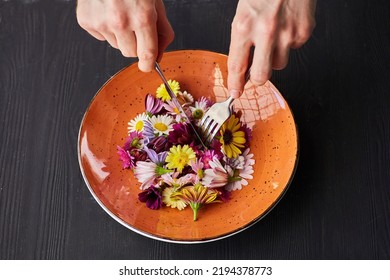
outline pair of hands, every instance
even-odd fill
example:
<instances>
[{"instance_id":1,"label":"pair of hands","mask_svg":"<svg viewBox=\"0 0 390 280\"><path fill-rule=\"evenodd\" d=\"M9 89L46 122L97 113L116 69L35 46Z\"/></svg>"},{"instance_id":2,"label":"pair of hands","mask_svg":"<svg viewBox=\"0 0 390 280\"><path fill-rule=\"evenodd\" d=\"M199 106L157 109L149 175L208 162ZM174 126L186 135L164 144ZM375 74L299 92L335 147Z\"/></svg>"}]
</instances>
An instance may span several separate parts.
<instances>
[{"instance_id":1,"label":"pair of hands","mask_svg":"<svg viewBox=\"0 0 390 280\"><path fill-rule=\"evenodd\" d=\"M239 0L235 17L232 24L231 39L228 61L228 87L230 95L235 98L239 97L245 85L245 72L251 66L250 81L256 85L262 85L271 77L272 69L281 70L287 65L290 49L300 47L308 40L315 25L314 13L317 0ZM167 18L164 5L162 0L78 0L77 17L80 26L97 39L108 42L111 46L120 50L125 57L139 57L138 67L141 71L148 72L153 71L155 60L159 61L168 45L173 41L174 32ZM252 46L255 47L251 65L248 65Z\"/></svg>"}]
</instances>

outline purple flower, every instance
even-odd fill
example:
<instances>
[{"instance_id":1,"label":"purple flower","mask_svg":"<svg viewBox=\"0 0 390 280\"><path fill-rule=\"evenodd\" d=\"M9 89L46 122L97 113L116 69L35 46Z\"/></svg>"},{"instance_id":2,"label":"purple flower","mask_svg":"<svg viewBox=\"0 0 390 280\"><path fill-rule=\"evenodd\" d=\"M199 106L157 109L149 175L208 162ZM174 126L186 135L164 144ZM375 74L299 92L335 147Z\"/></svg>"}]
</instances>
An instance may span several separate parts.
<instances>
[{"instance_id":1,"label":"purple flower","mask_svg":"<svg viewBox=\"0 0 390 280\"><path fill-rule=\"evenodd\" d=\"M145 102L146 111L151 114L154 114L152 115L159 113L163 107L164 104L160 99L156 98L150 94L147 94Z\"/></svg>"},{"instance_id":2,"label":"purple flower","mask_svg":"<svg viewBox=\"0 0 390 280\"><path fill-rule=\"evenodd\" d=\"M158 136L150 141L148 145L149 148L155 150L157 154L158 153L165 151L168 151L172 145L173 144L169 142L166 136Z\"/></svg>"},{"instance_id":3,"label":"purple flower","mask_svg":"<svg viewBox=\"0 0 390 280\"><path fill-rule=\"evenodd\" d=\"M130 151L130 155L134 158L134 163L136 163L138 161L144 161L146 160L148 156L147 156L146 152L140 149L133 149Z\"/></svg>"},{"instance_id":4,"label":"purple flower","mask_svg":"<svg viewBox=\"0 0 390 280\"><path fill-rule=\"evenodd\" d=\"M132 157L129 151L122 148L123 147L117 146L117 152L120 157L121 162L124 169L130 169L134 168L134 157Z\"/></svg>"},{"instance_id":5,"label":"purple flower","mask_svg":"<svg viewBox=\"0 0 390 280\"><path fill-rule=\"evenodd\" d=\"M144 150L147 154L150 160L157 165L158 165L162 166L165 162L165 160L167 156L168 152L166 151L162 152L158 154L153 150L146 147L144 147Z\"/></svg>"},{"instance_id":6,"label":"purple flower","mask_svg":"<svg viewBox=\"0 0 390 280\"><path fill-rule=\"evenodd\" d=\"M157 136L154 134L154 130L150 121L148 120L147 120L144 122L143 135L145 143L146 144L147 144L155 138Z\"/></svg>"},{"instance_id":7,"label":"purple flower","mask_svg":"<svg viewBox=\"0 0 390 280\"><path fill-rule=\"evenodd\" d=\"M159 209L162 205L162 199L161 190L160 188L153 185L149 187L149 188L142 192L138 194L138 197L140 201L146 203L147 207L153 210L155 210Z\"/></svg>"},{"instance_id":8,"label":"purple flower","mask_svg":"<svg viewBox=\"0 0 390 280\"><path fill-rule=\"evenodd\" d=\"M177 144L183 145L192 143L194 138L195 137L191 136L191 132L187 124L183 123L178 123L173 125L173 131L170 131L168 137L169 142L173 144L174 145L179 145Z\"/></svg>"}]
</instances>

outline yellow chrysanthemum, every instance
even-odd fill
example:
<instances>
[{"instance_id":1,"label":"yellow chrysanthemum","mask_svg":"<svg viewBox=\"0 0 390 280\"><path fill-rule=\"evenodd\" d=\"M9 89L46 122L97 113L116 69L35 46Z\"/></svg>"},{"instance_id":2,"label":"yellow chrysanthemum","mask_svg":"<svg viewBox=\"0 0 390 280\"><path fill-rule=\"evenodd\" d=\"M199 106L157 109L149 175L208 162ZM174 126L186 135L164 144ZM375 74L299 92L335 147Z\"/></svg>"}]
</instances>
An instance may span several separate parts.
<instances>
[{"instance_id":1,"label":"yellow chrysanthemum","mask_svg":"<svg viewBox=\"0 0 390 280\"><path fill-rule=\"evenodd\" d=\"M220 132L221 135L220 140L224 152L228 158L235 158L242 153L241 149L245 147L246 140L244 131L240 130L241 126L240 120L233 115L222 125Z\"/></svg>"},{"instance_id":2,"label":"yellow chrysanthemum","mask_svg":"<svg viewBox=\"0 0 390 280\"><path fill-rule=\"evenodd\" d=\"M169 207L174 208L178 208L176 209L183 210L186 206L186 204L184 200L182 199L181 192L175 191L176 190L172 187L168 187L166 188L165 188L162 194L163 198L162 199L165 204Z\"/></svg>"},{"instance_id":3,"label":"yellow chrysanthemum","mask_svg":"<svg viewBox=\"0 0 390 280\"><path fill-rule=\"evenodd\" d=\"M167 162L167 168L170 169L177 169L178 172L182 172L183 168L187 165L189 165L191 161L195 160L196 156L194 151L193 150L189 145L185 145L182 147L181 145L177 145L170 148L165 161Z\"/></svg>"},{"instance_id":4,"label":"yellow chrysanthemum","mask_svg":"<svg viewBox=\"0 0 390 280\"><path fill-rule=\"evenodd\" d=\"M162 84L157 88L156 93L156 97L161 99L163 101L167 101L171 100L171 98L168 93L166 89L164 84ZM177 96L177 95L180 90L180 84L175 80L168 80L168 83L174 94Z\"/></svg>"}]
</instances>

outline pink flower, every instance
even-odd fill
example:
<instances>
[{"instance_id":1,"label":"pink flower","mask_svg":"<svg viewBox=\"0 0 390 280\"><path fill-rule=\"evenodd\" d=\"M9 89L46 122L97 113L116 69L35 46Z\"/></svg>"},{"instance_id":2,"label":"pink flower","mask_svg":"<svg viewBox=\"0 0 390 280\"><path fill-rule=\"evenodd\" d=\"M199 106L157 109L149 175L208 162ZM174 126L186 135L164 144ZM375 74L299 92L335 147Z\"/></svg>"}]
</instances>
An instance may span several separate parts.
<instances>
[{"instance_id":1,"label":"pink flower","mask_svg":"<svg viewBox=\"0 0 390 280\"><path fill-rule=\"evenodd\" d=\"M195 179L195 183L199 183L204 176L204 169L203 171L204 166L203 162L198 158L194 161L192 161L190 165L192 169L195 173L196 175Z\"/></svg>"},{"instance_id":2,"label":"pink flower","mask_svg":"<svg viewBox=\"0 0 390 280\"><path fill-rule=\"evenodd\" d=\"M167 185L171 186L172 187L176 190L178 190L184 186L189 184L193 184L195 180L195 175L190 173L178 178L176 177L180 174L178 173L168 174L167 172L167 174L163 174L161 177Z\"/></svg>"},{"instance_id":3,"label":"pink flower","mask_svg":"<svg viewBox=\"0 0 390 280\"><path fill-rule=\"evenodd\" d=\"M248 147L235 163L236 167L235 168L228 165L225 167L229 175L229 181L225 188L228 191L241 190L243 186L249 185L247 179L253 179L252 173L254 172L253 167L255 160L253 159L254 155L249 153L249 149Z\"/></svg>"},{"instance_id":4,"label":"pink flower","mask_svg":"<svg viewBox=\"0 0 390 280\"><path fill-rule=\"evenodd\" d=\"M174 118L176 122L180 122L182 117L180 111L172 100L167 100L165 104L164 102L164 108L167 112L170 115Z\"/></svg>"},{"instance_id":5,"label":"pink flower","mask_svg":"<svg viewBox=\"0 0 390 280\"><path fill-rule=\"evenodd\" d=\"M210 168L210 166L209 162L213 160L215 156L218 160L221 160L223 156L223 154L219 151L221 150L215 149L210 149L203 152L202 152L201 156L201 160L204 165L204 169L205 167L206 169Z\"/></svg>"},{"instance_id":6,"label":"pink flower","mask_svg":"<svg viewBox=\"0 0 390 280\"><path fill-rule=\"evenodd\" d=\"M229 177L228 173L217 158L218 157L214 157L212 161L209 161L210 169L206 169L204 172L204 176L202 180L202 184L207 187L214 188L222 187L226 185L228 183Z\"/></svg>"},{"instance_id":7,"label":"pink flower","mask_svg":"<svg viewBox=\"0 0 390 280\"><path fill-rule=\"evenodd\" d=\"M123 147L117 146L117 153L120 157L120 161L122 162L122 165L124 169L133 169L134 167L134 157L132 157L129 151L122 148Z\"/></svg>"}]
</instances>

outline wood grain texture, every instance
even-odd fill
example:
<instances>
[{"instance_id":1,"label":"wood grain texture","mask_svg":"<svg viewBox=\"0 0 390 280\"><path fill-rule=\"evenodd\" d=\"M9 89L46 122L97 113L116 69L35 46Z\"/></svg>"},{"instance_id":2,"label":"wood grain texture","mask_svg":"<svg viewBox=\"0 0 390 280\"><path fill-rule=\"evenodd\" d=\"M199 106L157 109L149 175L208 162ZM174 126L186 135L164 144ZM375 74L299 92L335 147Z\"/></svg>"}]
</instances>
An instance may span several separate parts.
<instances>
[{"instance_id":1,"label":"wood grain texture","mask_svg":"<svg viewBox=\"0 0 390 280\"><path fill-rule=\"evenodd\" d=\"M290 189L276 208L264 219L244 232L225 240L201 245L177 245L151 240L132 232L115 222L96 203L85 186L78 166L76 145L79 126L83 115L94 94L107 79L135 59L124 59L118 51L94 39L78 26L75 16L75 1L0 1L0 259L390 259L390 51L390 2L385 0L336 0L318 1L316 29L310 41L301 49L292 51L288 68L273 74L272 80L281 91L294 112L300 135L300 160L296 174ZM185 1L165 0L166 8L177 37L168 49L204 49L227 53L230 39L230 25L234 15L237 1L211 0Z\"/></svg>"}]
</instances>

